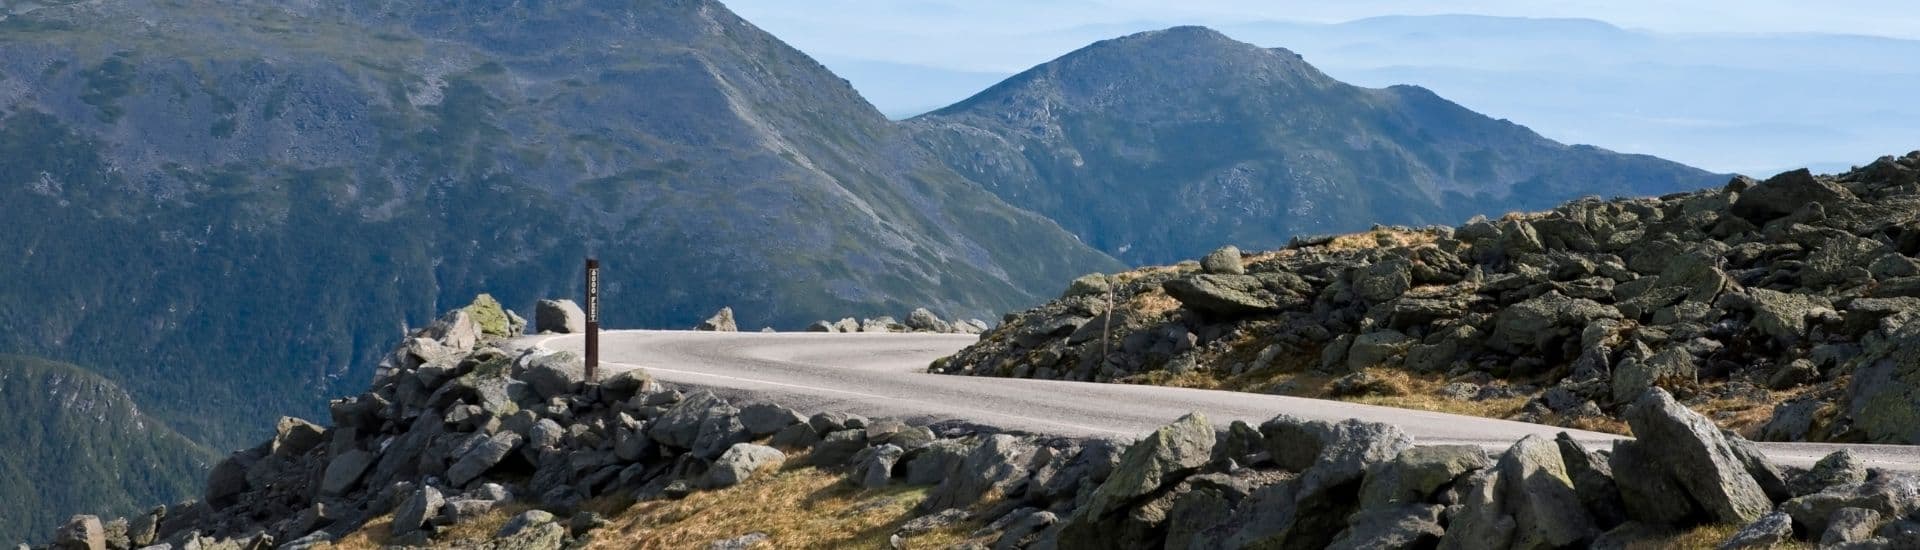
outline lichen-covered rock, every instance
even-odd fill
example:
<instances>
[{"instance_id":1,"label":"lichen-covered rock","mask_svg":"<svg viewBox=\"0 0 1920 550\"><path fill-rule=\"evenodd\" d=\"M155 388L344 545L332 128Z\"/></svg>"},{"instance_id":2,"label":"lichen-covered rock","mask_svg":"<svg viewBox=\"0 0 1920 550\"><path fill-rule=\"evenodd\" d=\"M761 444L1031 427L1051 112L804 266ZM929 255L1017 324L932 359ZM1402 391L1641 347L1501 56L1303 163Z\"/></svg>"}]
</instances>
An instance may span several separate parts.
<instances>
[{"instance_id":1,"label":"lichen-covered rock","mask_svg":"<svg viewBox=\"0 0 1920 550\"><path fill-rule=\"evenodd\" d=\"M1238 275L1246 273L1242 258L1242 251L1237 247L1228 245L1212 251L1201 259L1200 266L1204 273L1226 275Z\"/></svg>"},{"instance_id":2,"label":"lichen-covered rock","mask_svg":"<svg viewBox=\"0 0 1920 550\"><path fill-rule=\"evenodd\" d=\"M1634 484L1622 484L1623 497L1629 510L1646 511L1639 519L1672 522L1702 514L1713 521L1742 525L1752 522L1772 509L1773 504L1721 430L1706 418L1678 403L1666 391L1656 388L1647 392L1627 410L1626 416L1637 440L1617 442L1612 466L1617 480L1635 480ZM1671 496L1671 487L1678 487L1691 505L1682 507ZM1622 447L1630 448L1633 459L1620 460ZM1659 460L1642 460L1647 453L1658 453ZM1650 485L1664 487L1656 490L1636 490Z\"/></svg>"},{"instance_id":3,"label":"lichen-covered rock","mask_svg":"<svg viewBox=\"0 0 1920 550\"><path fill-rule=\"evenodd\" d=\"M1368 469L1360 494L1360 508L1365 509L1380 508L1395 504L1414 504L1426 502L1441 488L1451 484L1465 474L1489 467L1491 462L1483 448L1470 445L1440 445L1436 446L1418 446L1402 451L1390 461L1377 464Z\"/></svg>"},{"instance_id":4,"label":"lichen-covered rock","mask_svg":"<svg viewBox=\"0 0 1920 550\"><path fill-rule=\"evenodd\" d=\"M746 480L761 469L784 462L787 456L777 449L771 447L746 443L736 443L719 456L708 470L704 484L708 488L723 488L736 485Z\"/></svg>"},{"instance_id":5,"label":"lichen-covered rock","mask_svg":"<svg viewBox=\"0 0 1920 550\"><path fill-rule=\"evenodd\" d=\"M738 327L731 307L723 307L713 315L694 327L695 331L724 332L738 332Z\"/></svg>"}]
</instances>

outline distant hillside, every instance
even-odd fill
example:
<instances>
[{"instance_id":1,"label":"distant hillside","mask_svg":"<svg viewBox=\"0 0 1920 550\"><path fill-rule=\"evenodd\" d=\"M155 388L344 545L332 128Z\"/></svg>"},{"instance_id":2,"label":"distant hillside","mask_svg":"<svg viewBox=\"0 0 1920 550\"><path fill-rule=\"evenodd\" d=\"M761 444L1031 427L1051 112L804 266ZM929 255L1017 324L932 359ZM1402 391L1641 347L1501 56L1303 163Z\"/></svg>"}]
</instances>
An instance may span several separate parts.
<instances>
[{"instance_id":1,"label":"distant hillside","mask_svg":"<svg viewBox=\"0 0 1920 550\"><path fill-rule=\"evenodd\" d=\"M1287 50L1258 48L1199 27L1182 27L1100 42L1018 75L963 102L909 121L918 140L941 154L946 163L1010 202L1047 214L1092 245L1131 263L1162 263L1197 255L1225 242L1263 248L1281 246L1290 236L1358 230L1377 223L1456 223L1474 214L1545 208L1584 195L1652 195L1719 184L1726 178L1667 161L1550 141L1517 124L1481 116L1419 87L1361 88L1335 81Z\"/></svg>"},{"instance_id":2,"label":"distant hillside","mask_svg":"<svg viewBox=\"0 0 1920 550\"><path fill-rule=\"evenodd\" d=\"M74 511L109 510L114 514L133 515L159 504L199 495L207 469L217 457L215 453L186 439L163 423L141 412L126 392L113 383L76 366L20 356L0 355L0 433L0 441L6 444L6 452L0 452L0 500L7 512L0 515L0 542L40 541Z\"/></svg>"},{"instance_id":3,"label":"distant hillside","mask_svg":"<svg viewBox=\"0 0 1920 550\"><path fill-rule=\"evenodd\" d=\"M10 225L0 254L0 350L87 364L124 383L159 415L199 440L229 448L259 435L257 418L316 409L321 398L364 385L376 350L457 300L492 287L507 306L528 313L537 298L579 294L581 257L597 254L605 266L605 323L614 327L689 327L722 306L733 305L743 325L798 328L821 316L905 311L922 305L948 317L985 317L1039 301L1059 279L1120 265L1040 216L1010 206L941 165L825 68L710 1L624 2L581 0L527 4L355 1L314 4L191 0L183 2L91 2L42 7L0 20L0 206Z\"/></svg>"}]
</instances>

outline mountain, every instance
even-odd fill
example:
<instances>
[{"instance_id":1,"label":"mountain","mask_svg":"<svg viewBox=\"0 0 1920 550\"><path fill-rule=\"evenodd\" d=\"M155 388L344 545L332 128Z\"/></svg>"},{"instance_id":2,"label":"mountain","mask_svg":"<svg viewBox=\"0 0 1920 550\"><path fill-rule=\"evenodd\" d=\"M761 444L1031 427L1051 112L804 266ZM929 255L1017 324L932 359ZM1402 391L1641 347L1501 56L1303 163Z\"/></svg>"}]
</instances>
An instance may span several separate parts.
<instances>
[{"instance_id":1,"label":"mountain","mask_svg":"<svg viewBox=\"0 0 1920 550\"><path fill-rule=\"evenodd\" d=\"M0 500L9 511L0 515L0 541L39 540L69 514L86 510L112 510L114 514L127 515L147 511L151 506L199 494L204 473L217 456L139 410L127 392L108 380L76 366L20 356L0 355L0 427L0 439L7 447L0 458Z\"/></svg>"},{"instance_id":2,"label":"mountain","mask_svg":"<svg viewBox=\"0 0 1920 550\"><path fill-rule=\"evenodd\" d=\"M1257 48L1200 27L1179 27L1100 42L1017 75L965 101L909 121L917 140L939 153L946 163L1006 200L1050 216L1089 243L1130 263L1163 263L1198 255L1225 242L1260 248L1276 247L1292 236L1363 229L1372 224L1454 223L1476 214L1545 208L1582 195L1652 195L1719 184L1726 178L1664 160L1554 142L1516 124L1479 115L1419 87L1359 88L1331 79L1288 50Z\"/></svg>"},{"instance_id":3,"label":"mountain","mask_svg":"<svg viewBox=\"0 0 1920 550\"><path fill-rule=\"evenodd\" d=\"M0 25L0 200L10 221L0 269L0 351L54 358L92 367L120 382L155 414L209 445L228 449L256 436L254 418L315 409L318 398L361 387L371 372L375 349L481 288L494 288L505 305L528 312L537 298L579 294L581 257L595 254L604 262L604 322L612 327L689 327L715 309L731 304L744 325L798 327L821 316L905 311L923 305L950 317L989 316L1055 292L1054 281L1118 264L1040 216L1009 206L944 166L826 69L712 2L572 0L531 4L358 1L316 4L192 0L16 6Z\"/></svg>"}]
</instances>

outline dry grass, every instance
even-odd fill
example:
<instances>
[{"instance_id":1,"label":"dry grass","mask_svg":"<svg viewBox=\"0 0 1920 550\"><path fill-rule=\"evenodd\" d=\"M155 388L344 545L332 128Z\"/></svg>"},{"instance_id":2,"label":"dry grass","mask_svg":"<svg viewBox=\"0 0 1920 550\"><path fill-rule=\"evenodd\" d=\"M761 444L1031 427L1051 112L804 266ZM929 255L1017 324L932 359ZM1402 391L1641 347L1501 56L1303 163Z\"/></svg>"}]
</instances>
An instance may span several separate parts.
<instances>
[{"instance_id":1,"label":"dry grass","mask_svg":"<svg viewBox=\"0 0 1920 550\"><path fill-rule=\"evenodd\" d=\"M528 505L515 502L496 507L485 514L451 525L439 537L434 546L449 548L471 548L491 539L508 520L532 508Z\"/></svg>"},{"instance_id":2,"label":"dry grass","mask_svg":"<svg viewBox=\"0 0 1920 550\"><path fill-rule=\"evenodd\" d=\"M1126 299L1124 307L1134 315L1133 319L1152 319L1162 317L1181 307L1179 302L1157 287L1146 292L1139 293Z\"/></svg>"},{"instance_id":3,"label":"dry grass","mask_svg":"<svg viewBox=\"0 0 1920 550\"><path fill-rule=\"evenodd\" d=\"M1360 250L1378 248L1385 246L1396 247L1409 247L1433 243L1438 239L1431 233L1420 231L1402 231L1386 229L1378 229L1365 232L1343 235L1333 238L1325 247L1334 250Z\"/></svg>"},{"instance_id":4,"label":"dry grass","mask_svg":"<svg viewBox=\"0 0 1920 550\"><path fill-rule=\"evenodd\" d=\"M1624 546L1625 550L1709 550L1717 548L1739 530L1739 526L1711 524L1696 527L1686 531L1667 533L1654 533L1630 542ZM1791 541L1775 548L1779 550L1795 550L1814 547L1804 542Z\"/></svg>"},{"instance_id":5,"label":"dry grass","mask_svg":"<svg viewBox=\"0 0 1920 550\"><path fill-rule=\"evenodd\" d=\"M723 490L698 492L682 500L640 502L613 516L611 524L593 533L587 548L604 549L705 548L711 541L734 538L754 532L766 533L770 538L757 548L888 548L888 538L906 521L914 517L913 508L926 498L926 487L892 487L880 490L866 490L847 484L840 474L799 465L800 457L793 458L785 468L764 472L740 485ZM978 525L968 523L906 539L907 548L943 548L962 542Z\"/></svg>"},{"instance_id":6,"label":"dry grass","mask_svg":"<svg viewBox=\"0 0 1920 550\"><path fill-rule=\"evenodd\" d=\"M1529 399L1525 397L1500 398L1475 401L1455 399L1440 395L1439 390L1447 384L1443 376L1437 375L1419 375L1395 369L1372 369L1372 373L1403 390L1401 395L1374 395L1343 398L1338 400L1372 405L1491 418L1507 418L1517 414ZM1325 397L1327 389L1322 387L1319 394L1309 397Z\"/></svg>"},{"instance_id":7,"label":"dry grass","mask_svg":"<svg viewBox=\"0 0 1920 550\"><path fill-rule=\"evenodd\" d=\"M332 543L331 550L378 550L386 547L390 537L392 526L392 516L391 514L378 517L364 524L357 530Z\"/></svg>"}]
</instances>

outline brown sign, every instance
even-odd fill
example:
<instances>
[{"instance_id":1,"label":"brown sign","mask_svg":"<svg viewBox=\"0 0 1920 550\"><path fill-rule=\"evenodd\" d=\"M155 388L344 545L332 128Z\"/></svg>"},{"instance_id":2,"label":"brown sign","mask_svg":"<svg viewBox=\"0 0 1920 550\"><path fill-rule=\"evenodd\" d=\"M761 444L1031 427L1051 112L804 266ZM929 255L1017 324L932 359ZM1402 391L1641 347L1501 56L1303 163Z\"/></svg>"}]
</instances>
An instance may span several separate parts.
<instances>
[{"instance_id":1,"label":"brown sign","mask_svg":"<svg viewBox=\"0 0 1920 550\"><path fill-rule=\"evenodd\" d=\"M587 258L585 269L586 286L585 295L586 324L585 343L585 376L588 383L597 382L597 369L599 361L599 265L597 259Z\"/></svg>"}]
</instances>

